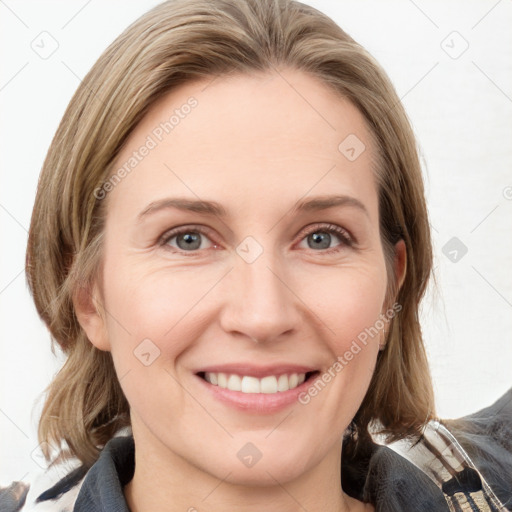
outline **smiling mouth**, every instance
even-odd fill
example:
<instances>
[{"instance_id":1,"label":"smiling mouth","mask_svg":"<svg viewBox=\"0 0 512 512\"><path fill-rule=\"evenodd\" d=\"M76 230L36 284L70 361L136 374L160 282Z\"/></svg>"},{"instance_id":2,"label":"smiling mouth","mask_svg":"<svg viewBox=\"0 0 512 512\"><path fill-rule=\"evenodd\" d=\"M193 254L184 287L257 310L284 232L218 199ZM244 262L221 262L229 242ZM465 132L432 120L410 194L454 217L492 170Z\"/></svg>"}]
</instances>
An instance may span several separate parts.
<instances>
[{"instance_id":1,"label":"smiling mouth","mask_svg":"<svg viewBox=\"0 0 512 512\"><path fill-rule=\"evenodd\" d=\"M249 394L261 393L266 394L273 394L293 390L319 373L318 371L303 373L295 373L276 375L270 375L262 378L246 375L231 374L222 372L200 372L197 375L212 385L232 391L236 391Z\"/></svg>"}]
</instances>

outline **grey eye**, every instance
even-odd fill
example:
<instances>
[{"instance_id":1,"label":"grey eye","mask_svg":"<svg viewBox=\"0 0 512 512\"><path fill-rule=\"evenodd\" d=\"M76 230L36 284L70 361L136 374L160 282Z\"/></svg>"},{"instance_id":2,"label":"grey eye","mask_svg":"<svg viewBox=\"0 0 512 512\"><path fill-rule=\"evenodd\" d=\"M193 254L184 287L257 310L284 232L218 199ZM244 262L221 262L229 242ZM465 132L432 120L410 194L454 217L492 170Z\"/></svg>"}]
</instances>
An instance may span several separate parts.
<instances>
[{"instance_id":1,"label":"grey eye","mask_svg":"<svg viewBox=\"0 0 512 512\"><path fill-rule=\"evenodd\" d=\"M331 241L331 236L328 232L318 231L317 232L311 233L308 237L308 246L311 248L315 248L326 249L330 247ZM310 240L313 243L309 243Z\"/></svg>"},{"instance_id":2,"label":"grey eye","mask_svg":"<svg viewBox=\"0 0 512 512\"><path fill-rule=\"evenodd\" d=\"M177 245L180 249L185 250L196 250L200 248L201 244L201 234L191 231L187 232L175 236Z\"/></svg>"}]
</instances>

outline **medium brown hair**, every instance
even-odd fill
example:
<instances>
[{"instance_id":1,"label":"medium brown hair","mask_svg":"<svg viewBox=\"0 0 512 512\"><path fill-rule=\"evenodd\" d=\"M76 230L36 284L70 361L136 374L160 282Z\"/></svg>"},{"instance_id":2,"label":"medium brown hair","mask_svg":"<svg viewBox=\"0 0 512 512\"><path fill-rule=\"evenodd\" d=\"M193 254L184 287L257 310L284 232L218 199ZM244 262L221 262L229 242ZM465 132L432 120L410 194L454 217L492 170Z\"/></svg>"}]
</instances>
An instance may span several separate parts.
<instances>
[{"instance_id":1,"label":"medium brown hair","mask_svg":"<svg viewBox=\"0 0 512 512\"><path fill-rule=\"evenodd\" d=\"M171 0L158 5L129 26L104 52L81 83L70 102L49 149L41 173L30 227L26 264L27 278L38 312L68 359L49 386L39 425L39 440L63 449L62 457L75 456L88 466L96 460L99 450L120 428L129 425L129 405L121 389L110 353L98 350L88 340L75 315L72 298L78 289L87 289L99 270L107 200L98 200L94 192L110 177L117 154L136 125L156 100L185 82L229 74L263 72L288 67L310 74L354 104L363 115L377 147L380 231L388 272L387 306L397 301L403 308L391 321L386 350L380 353L370 387L350 427L355 439L367 439L369 424L377 424L392 440L419 432L423 424L434 416L433 390L417 311L431 273L432 255L429 225L416 143L408 118L388 77L371 56L328 17L308 5L286 0ZM407 274L399 291L394 270L394 243L403 238L407 251Z\"/></svg>"}]
</instances>

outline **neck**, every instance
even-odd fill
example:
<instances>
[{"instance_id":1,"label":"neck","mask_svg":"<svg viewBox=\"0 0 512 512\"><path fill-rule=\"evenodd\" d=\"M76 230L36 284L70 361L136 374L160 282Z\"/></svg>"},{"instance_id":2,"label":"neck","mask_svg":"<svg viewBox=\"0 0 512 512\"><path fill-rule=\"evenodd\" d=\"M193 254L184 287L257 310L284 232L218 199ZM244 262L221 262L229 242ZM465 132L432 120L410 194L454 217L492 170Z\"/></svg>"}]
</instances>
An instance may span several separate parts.
<instances>
[{"instance_id":1,"label":"neck","mask_svg":"<svg viewBox=\"0 0 512 512\"><path fill-rule=\"evenodd\" d=\"M225 475L219 478L191 464L183 458L162 446L155 449L154 443L147 443L142 439L136 439L134 478L125 486L124 493L131 512L176 512L191 512L236 510L242 512L259 512L264 509L279 512L319 511L326 512L353 512L373 509L350 497L342 491L340 470L341 458L341 445L334 447L318 465L292 479L266 471L266 482L251 485L238 481L234 472L227 471Z\"/></svg>"}]
</instances>

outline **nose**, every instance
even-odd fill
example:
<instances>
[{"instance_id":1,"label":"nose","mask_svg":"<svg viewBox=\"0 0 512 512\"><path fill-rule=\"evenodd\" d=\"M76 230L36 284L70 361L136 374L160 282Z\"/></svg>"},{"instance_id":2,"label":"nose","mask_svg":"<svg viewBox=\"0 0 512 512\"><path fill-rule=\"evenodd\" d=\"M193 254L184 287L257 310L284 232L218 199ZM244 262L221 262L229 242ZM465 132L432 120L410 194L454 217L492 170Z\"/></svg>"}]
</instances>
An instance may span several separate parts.
<instances>
[{"instance_id":1,"label":"nose","mask_svg":"<svg viewBox=\"0 0 512 512\"><path fill-rule=\"evenodd\" d=\"M286 269L284 264L280 264L279 259L264 251L255 261L249 262L236 255L234 267L223 282L223 289L226 297L220 316L220 322L224 331L240 338L245 338L253 342L264 343L276 341L299 330L302 317L300 310L302 302L294 291L294 284L290 272Z\"/></svg>"}]
</instances>

